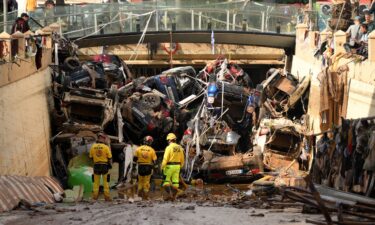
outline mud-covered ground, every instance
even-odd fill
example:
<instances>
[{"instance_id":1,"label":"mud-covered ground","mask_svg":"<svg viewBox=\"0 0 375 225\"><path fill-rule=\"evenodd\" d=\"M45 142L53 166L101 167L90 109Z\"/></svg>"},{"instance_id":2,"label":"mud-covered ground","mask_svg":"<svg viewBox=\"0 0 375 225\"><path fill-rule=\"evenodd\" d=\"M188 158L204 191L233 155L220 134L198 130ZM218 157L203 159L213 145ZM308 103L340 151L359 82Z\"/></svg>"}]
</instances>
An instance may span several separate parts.
<instances>
[{"instance_id":1,"label":"mud-covered ground","mask_svg":"<svg viewBox=\"0 0 375 225\"><path fill-rule=\"evenodd\" d=\"M118 194L116 190L111 193L114 198L113 202L105 202L102 200L95 202L86 199L79 203L58 203L51 205L44 205L30 208L23 205L19 209L6 213L0 214L0 225L21 225L40 224L57 225L64 224L68 225L87 224L109 225L122 224L148 224L157 225L172 224L176 225L181 224L229 225L244 224L270 225L275 224L291 225L306 224L306 219L322 219L322 215L303 214L301 204L292 202L281 201L282 197L278 194L250 193L247 185L226 186L224 185L212 185L201 188L190 187L174 202L163 202L160 190L156 190L150 194L151 200L147 201L143 201L138 197L134 197L131 191L125 192L125 199L116 198Z\"/></svg>"},{"instance_id":2,"label":"mud-covered ground","mask_svg":"<svg viewBox=\"0 0 375 225\"><path fill-rule=\"evenodd\" d=\"M250 224L265 225L280 224L287 225L306 224L306 218L321 218L321 215L308 215L299 213L297 209L293 208L275 209L256 209L252 208L244 209L223 206L217 207L205 205L199 206L195 203L188 203L184 202L170 203L157 202L157 203L148 202L124 203L114 202L110 203L102 202L94 203L80 203L76 205L57 204L51 207L39 207L36 211L28 210L15 210L11 212L0 214L0 224L8 225L25 225L38 224L59 225L64 224L68 225L89 224L107 225L124 224L144 224L157 225L172 224L176 225L181 224L189 224L222 225Z\"/></svg>"}]
</instances>

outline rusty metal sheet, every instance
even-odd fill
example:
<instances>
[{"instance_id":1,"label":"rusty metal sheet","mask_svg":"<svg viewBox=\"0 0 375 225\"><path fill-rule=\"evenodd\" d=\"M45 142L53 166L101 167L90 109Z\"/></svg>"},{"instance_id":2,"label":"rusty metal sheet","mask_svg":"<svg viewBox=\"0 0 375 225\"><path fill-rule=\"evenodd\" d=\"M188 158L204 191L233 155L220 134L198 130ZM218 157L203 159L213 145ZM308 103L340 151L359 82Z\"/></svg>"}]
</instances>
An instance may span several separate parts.
<instances>
[{"instance_id":1,"label":"rusty metal sheet","mask_svg":"<svg viewBox=\"0 0 375 225\"><path fill-rule=\"evenodd\" d=\"M292 163L294 159L292 157L286 156L279 154L271 152L268 150L266 150L263 155L264 156L263 161L265 166L269 169L279 171L283 169L285 169L289 167L289 170L287 170L291 172L294 171L298 171L299 169L298 163Z\"/></svg>"},{"instance_id":2,"label":"rusty metal sheet","mask_svg":"<svg viewBox=\"0 0 375 225\"><path fill-rule=\"evenodd\" d=\"M9 211L16 207L22 199L32 203L44 202L47 203L53 203L54 199L53 194L65 192L64 191L61 186L54 178L45 176L43 177L34 177L12 176L0 176L0 212Z\"/></svg>"},{"instance_id":3,"label":"rusty metal sheet","mask_svg":"<svg viewBox=\"0 0 375 225\"><path fill-rule=\"evenodd\" d=\"M276 88L288 94L289 95L291 95L296 89L296 88L290 80L284 77L281 77L277 82L275 85Z\"/></svg>"}]
</instances>

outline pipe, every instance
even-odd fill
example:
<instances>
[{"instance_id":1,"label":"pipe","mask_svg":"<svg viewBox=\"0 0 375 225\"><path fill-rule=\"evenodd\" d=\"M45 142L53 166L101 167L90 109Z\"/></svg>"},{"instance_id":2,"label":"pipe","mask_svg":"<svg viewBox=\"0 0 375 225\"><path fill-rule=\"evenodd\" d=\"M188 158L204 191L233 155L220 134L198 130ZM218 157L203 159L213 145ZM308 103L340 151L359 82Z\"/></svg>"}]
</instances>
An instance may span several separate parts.
<instances>
[{"instance_id":1,"label":"pipe","mask_svg":"<svg viewBox=\"0 0 375 225\"><path fill-rule=\"evenodd\" d=\"M7 1L5 0L3 0L3 16L4 28L4 32L7 32Z\"/></svg>"},{"instance_id":2,"label":"pipe","mask_svg":"<svg viewBox=\"0 0 375 225\"><path fill-rule=\"evenodd\" d=\"M58 44L56 41L55 46L55 65L58 66L59 65L58 54Z\"/></svg>"}]
</instances>

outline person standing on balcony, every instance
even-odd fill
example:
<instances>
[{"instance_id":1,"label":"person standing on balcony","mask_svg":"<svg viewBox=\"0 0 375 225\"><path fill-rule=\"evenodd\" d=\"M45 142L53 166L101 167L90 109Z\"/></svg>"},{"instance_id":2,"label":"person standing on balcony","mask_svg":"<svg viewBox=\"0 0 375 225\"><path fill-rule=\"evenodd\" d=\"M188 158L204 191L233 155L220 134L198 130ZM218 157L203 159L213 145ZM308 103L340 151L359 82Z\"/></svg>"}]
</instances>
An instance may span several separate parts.
<instances>
[{"instance_id":1,"label":"person standing on balcony","mask_svg":"<svg viewBox=\"0 0 375 225\"><path fill-rule=\"evenodd\" d=\"M55 5L54 1L50 0L46 0L48 1L45 1L44 6L45 4L45 9L52 9L56 6Z\"/></svg>"},{"instance_id":2,"label":"person standing on balcony","mask_svg":"<svg viewBox=\"0 0 375 225\"><path fill-rule=\"evenodd\" d=\"M16 0L7 0L7 8L8 12L10 12L14 11L18 9L18 4Z\"/></svg>"},{"instance_id":3,"label":"person standing on balcony","mask_svg":"<svg viewBox=\"0 0 375 225\"><path fill-rule=\"evenodd\" d=\"M347 37L349 37L349 42L345 44L344 43L344 47L348 53L349 51L350 53L350 49L359 47L358 46L358 44L362 36L362 34L360 30L360 17L358 16L356 16L354 20L354 24L350 26L346 32Z\"/></svg>"},{"instance_id":4,"label":"person standing on balcony","mask_svg":"<svg viewBox=\"0 0 375 225\"><path fill-rule=\"evenodd\" d=\"M375 31L375 24L372 18L372 16L369 10L364 10L365 19L364 23L367 24L367 29L368 33L371 33L374 29Z\"/></svg>"},{"instance_id":5,"label":"person standing on balcony","mask_svg":"<svg viewBox=\"0 0 375 225\"><path fill-rule=\"evenodd\" d=\"M21 16L21 17L25 22L24 29L23 33L30 30L30 27L28 23L29 17L30 16L26 13L22 13Z\"/></svg>"},{"instance_id":6,"label":"person standing on balcony","mask_svg":"<svg viewBox=\"0 0 375 225\"><path fill-rule=\"evenodd\" d=\"M362 36L359 43L359 48L357 50L357 54L364 56L366 59L368 56L368 35L370 32L368 30L368 25L366 23L362 23L364 24L361 24L361 30Z\"/></svg>"},{"instance_id":7,"label":"person standing on balcony","mask_svg":"<svg viewBox=\"0 0 375 225\"><path fill-rule=\"evenodd\" d=\"M55 15L54 9L55 5L54 1L50 0L46 0L44 4L44 12L45 22L45 26L50 25L50 24L55 22L55 19L53 18Z\"/></svg>"},{"instance_id":8,"label":"person standing on balcony","mask_svg":"<svg viewBox=\"0 0 375 225\"><path fill-rule=\"evenodd\" d=\"M375 17L375 0L372 0L372 1L369 8L369 13L372 14L373 14L374 19Z\"/></svg>"},{"instance_id":9,"label":"person standing on balcony","mask_svg":"<svg viewBox=\"0 0 375 225\"><path fill-rule=\"evenodd\" d=\"M22 13L21 16L16 19L13 25L11 30L11 34L12 34L18 31L22 33L26 32L31 29L30 28L27 21L28 21L29 17L26 13Z\"/></svg>"}]
</instances>

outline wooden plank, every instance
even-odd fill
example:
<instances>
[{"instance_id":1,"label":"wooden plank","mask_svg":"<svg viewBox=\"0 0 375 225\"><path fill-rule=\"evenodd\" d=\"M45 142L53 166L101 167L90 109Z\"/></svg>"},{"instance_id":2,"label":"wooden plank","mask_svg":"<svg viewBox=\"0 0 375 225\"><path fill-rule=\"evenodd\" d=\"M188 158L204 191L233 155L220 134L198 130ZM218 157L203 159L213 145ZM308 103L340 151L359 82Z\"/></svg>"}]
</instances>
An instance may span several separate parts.
<instances>
[{"instance_id":1,"label":"wooden plank","mask_svg":"<svg viewBox=\"0 0 375 225\"><path fill-rule=\"evenodd\" d=\"M240 65L285 65L284 61L276 60L241 60L235 62L239 64ZM165 60L136 60L134 61L127 61L125 62L129 65L144 65L151 66L166 65L170 65L170 62ZM173 60L173 65L206 65L207 63L213 61L210 59L206 59L208 60Z\"/></svg>"}]
</instances>

